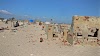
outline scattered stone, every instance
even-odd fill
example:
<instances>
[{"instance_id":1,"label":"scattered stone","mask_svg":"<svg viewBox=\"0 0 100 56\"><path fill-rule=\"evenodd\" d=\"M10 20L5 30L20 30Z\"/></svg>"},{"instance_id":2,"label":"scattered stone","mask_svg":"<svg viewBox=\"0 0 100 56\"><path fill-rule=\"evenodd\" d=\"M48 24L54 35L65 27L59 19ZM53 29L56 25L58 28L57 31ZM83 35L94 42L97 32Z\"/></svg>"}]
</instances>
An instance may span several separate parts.
<instances>
[{"instance_id":1,"label":"scattered stone","mask_svg":"<svg viewBox=\"0 0 100 56\"><path fill-rule=\"evenodd\" d=\"M35 42L37 41L33 41L31 42Z\"/></svg>"},{"instance_id":2,"label":"scattered stone","mask_svg":"<svg viewBox=\"0 0 100 56\"><path fill-rule=\"evenodd\" d=\"M43 38L41 36L40 41L41 42L43 42Z\"/></svg>"},{"instance_id":3,"label":"scattered stone","mask_svg":"<svg viewBox=\"0 0 100 56\"><path fill-rule=\"evenodd\" d=\"M30 41L29 40L29 42L30 42Z\"/></svg>"},{"instance_id":4,"label":"scattered stone","mask_svg":"<svg viewBox=\"0 0 100 56\"><path fill-rule=\"evenodd\" d=\"M33 54L30 54L30 56L33 56Z\"/></svg>"},{"instance_id":5,"label":"scattered stone","mask_svg":"<svg viewBox=\"0 0 100 56\"><path fill-rule=\"evenodd\" d=\"M5 37L4 35L3 37Z\"/></svg>"},{"instance_id":6,"label":"scattered stone","mask_svg":"<svg viewBox=\"0 0 100 56\"><path fill-rule=\"evenodd\" d=\"M31 37L33 38L32 35Z\"/></svg>"},{"instance_id":7,"label":"scattered stone","mask_svg":"<svg viewBox=\"0 0 100 56\"><path fill-rule=\"evenodd\" d=\"M46 44L51 45L49 43Z\"/></svg>"},{"instance_id":8,"label":"scattered stone","mask_svg":"<svg viewBox=\"0 0 100 56\"><path fill-rule=\"evenodd\" d=\"M20 46L19 44L18 46Z\"/></svg>"},{"instance_id":9,"label":"scattered stone","mask_svg":"<svg viewBox=\"0 0 100 56\"><path fill-rule=\"evenodd\" d=\"M33 45L35 45L34 43Z\"/></svg>"},{"instance_id":10,"label":"scattered stone","mask_svg":"<svg viewBox=\"0 0 100 56\"><path fill-rule=\"evenodd\" d=\"M56 44L58 44L57 42Z\"/></svg>"}]
</instances>

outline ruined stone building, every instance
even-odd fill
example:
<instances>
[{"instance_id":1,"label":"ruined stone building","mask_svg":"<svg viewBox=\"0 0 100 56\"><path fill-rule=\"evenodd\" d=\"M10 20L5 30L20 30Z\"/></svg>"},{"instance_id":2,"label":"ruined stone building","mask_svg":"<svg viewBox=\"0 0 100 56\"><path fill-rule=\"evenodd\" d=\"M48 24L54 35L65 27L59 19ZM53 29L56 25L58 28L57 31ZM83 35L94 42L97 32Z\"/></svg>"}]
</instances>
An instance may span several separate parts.
<instances>
[{"instance_id":1,"label":"ruined stone building","mask_svg":"<svg viewBox=\"0 0 100 56\"><path fill-rule=\"evenodd\" d=\"M59 33L63 39L64 37L65 42L67 39L67 33L68 29L67 31L67 25L65 24L60 24L62 25L58 24L45 24L45 31L47 35L47 38L50 39L57 37L58 37ZM62 34L61 35L61 33L62 33Z\"/></svg>"},{"instance_id":2,"label":"ruined stone building","mask_svg":"<svg viewBox=\"0 0 100 56\"><path fill-rule=\"evenodd\" d=\"M99 38L100 34L100 18L99 17L87 16L73 16L72 27L73 32L76 34L76 38L82 38L80 37L81 35L83 39L86 39L88 42L88 40L95 41L100 40L100 36ZM83 41L85 42L85 40L82 40Z\"/></svg>"},{"instance_id":3,"label":"ruined stone building","mask_svg":"<svg viewBox=\"0 0 100 56\"><path fill-rule=\"evenodd\" d=\"M72 20L73 18L73 20L71 25L65 24L45 24L44 28L47 35L48 40L49 39L53 39L55 37L59 37L56 35L60 35L63 40L66 41L72 45L76 44L74 43L85 44L91 44L92 42L93 45L99 43L100 45L100 36L99 38L100 34L100 18L99 17L87 16L73 16Z\"/></svg>"}]
</instances>

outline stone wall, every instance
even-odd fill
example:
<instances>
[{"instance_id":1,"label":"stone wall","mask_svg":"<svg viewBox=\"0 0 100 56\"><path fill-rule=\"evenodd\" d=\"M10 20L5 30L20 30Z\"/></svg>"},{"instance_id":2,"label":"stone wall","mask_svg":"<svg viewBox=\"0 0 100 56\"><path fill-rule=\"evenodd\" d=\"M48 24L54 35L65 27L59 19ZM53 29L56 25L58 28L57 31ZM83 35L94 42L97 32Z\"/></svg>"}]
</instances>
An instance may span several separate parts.
<instances>
[{"instance_id":1,"label":"stone wall","mask_svg":"<svg viewBox=\"0 0 100 56\"><path fill-rule=\"evenodd\" d=\"M100 18L96 17L88 16L73 16L73 23L72 21L73 25L73 31L76 32L82 32L82 30L88 32L94 28L100 29Z\"/></svg>"},{"instance_id":2,"label":"stone wall","mask_svg":"<svg viewBox=\"0 0 100 56\"><path fill-rule=\"evenodd\" d=\"M91 35L93 38L96 31L96 29L99 29L98 33L96 38L100 40L100 18L99 17L94 17L94 16L73 16L72 27L73 28L73 32L76 33L76 36L77 36L77 33L78 33L82 35L82 38L86 38L87 40L89 40L89 35ZM94 39L96 39L94 38ZM77 38L77 37L76 37ZM88 38L88 39L87 38Z\"/></svg>"}]
</instances>

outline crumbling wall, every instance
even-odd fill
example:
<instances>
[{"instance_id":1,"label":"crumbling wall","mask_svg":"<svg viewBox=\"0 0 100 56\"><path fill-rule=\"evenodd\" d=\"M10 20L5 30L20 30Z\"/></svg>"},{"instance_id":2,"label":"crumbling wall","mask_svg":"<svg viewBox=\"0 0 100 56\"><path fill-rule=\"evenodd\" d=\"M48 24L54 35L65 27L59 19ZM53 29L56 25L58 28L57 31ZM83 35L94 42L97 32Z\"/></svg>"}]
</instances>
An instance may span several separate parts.
<instances>
[{"instance_id":1,"label":"crumbling wall","mask_svg":"<svg viewBox=\"0 0 100 56\"><path fill-rule=\"evenodd\" d=\"M66 29L63 30L63 35L64 41L67 41L68 30Z\"/></svg>"},{"instance_id":2,"label":"crumbling wall","mask_svg":"<svg viewBox=\"0 0 100 56\"><path fill-rule=\"evenodd\" d=\"M88 16L73 16L73 28L74 32L78 32L83 30L84 32L84 30L88 32L89 32L89 29L96 28L100 28L100 18L94 17L90 16L92 17Z\"/></svg>"},{"instance_id":3,"label":"crumbling wall","mask_svg":"<svg viewBox=\"0 0 100 56\"><path fill-rule=\"evenodd\" d=\"M73 32L76 33L76 36L77 36L77 33L81 33L83 38L82 39L84 39L86 37L86 38L89 37L88 35L94 35L94 32L96 32L96 29L99 29L99 31L98 31L98 36L97 36L97 39L99 39L100 40L100 18L99 17L93 17L93 16L73 16L72 28L73 28ZM89 40L88 38L87 40ZM76 38L78 38L76 37Z\"/></svg>"}]
</instances>

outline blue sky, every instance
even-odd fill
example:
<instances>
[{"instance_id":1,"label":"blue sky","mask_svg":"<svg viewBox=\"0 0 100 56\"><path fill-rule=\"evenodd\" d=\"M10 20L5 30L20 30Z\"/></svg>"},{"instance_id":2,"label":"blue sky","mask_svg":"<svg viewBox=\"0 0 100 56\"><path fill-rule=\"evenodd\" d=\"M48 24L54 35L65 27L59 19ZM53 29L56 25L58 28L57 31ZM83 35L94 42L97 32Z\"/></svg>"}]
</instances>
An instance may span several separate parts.
<instances>
[{"instance_id":1,"label":"blue sky","mask_svg":"<svg viewBox=\"0 0 100 56\"><path fill-rule=\"evenodd\" d=\"M12 17L16 17L17 19L22 18L20 19L25 19L25 18L29 19L33 18L31 19L35 19L37 18L43 21L50 21L48 20L52 19L55 21L53 22L66 23L71 23L72 21L72 16L74 15L89 16L100 16L100 0L0 0L0 8L1 12L0 13L0 17L5 17L7 18Z\"/></svg>"}]
</instances>

